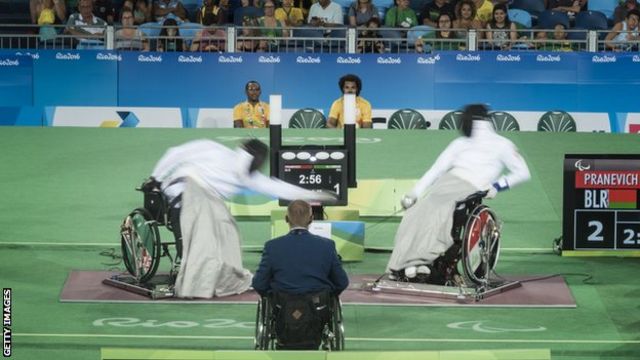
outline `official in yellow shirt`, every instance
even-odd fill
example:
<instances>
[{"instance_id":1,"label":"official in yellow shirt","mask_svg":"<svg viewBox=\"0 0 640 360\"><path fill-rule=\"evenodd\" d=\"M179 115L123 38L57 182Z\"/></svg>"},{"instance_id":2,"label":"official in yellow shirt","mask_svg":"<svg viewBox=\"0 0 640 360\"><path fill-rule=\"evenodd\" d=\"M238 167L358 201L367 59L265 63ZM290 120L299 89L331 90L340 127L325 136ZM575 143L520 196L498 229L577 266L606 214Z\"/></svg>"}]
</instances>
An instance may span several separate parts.
<instances>
[{"instance_id":1,"label":"official in yellow shirt","mask_svg":"<svg viewBox=\"0 0 640 360\"><path fill-rule=\"evenodd\" d=\"M359 96L362 86L361 80L358 76L351 74L347 74L340 78L339 82L339 86L343 94L356 94L356 126L362 128L372 128L372 123L371 113L372 111L371 104L366 100ZM327 127L332 128L342 128L344 125L344 116L343 112L344 104L343 96L334 101L330 109Z\"/></svg>"},{"instance_id":2,"label":"official in yellow shirt","mask_svg":"<svg viewBox=\"0 0 640 360\"><path fill-rule=\"evenodd\" d=\"M260 84L256 81L249 81L245 87L245 92L247 96L247 100L236 105L233 110L234 128L263 128L268 127L270 113L268 104L259 100L261 93Z\"/></svg>"}]
</instances>

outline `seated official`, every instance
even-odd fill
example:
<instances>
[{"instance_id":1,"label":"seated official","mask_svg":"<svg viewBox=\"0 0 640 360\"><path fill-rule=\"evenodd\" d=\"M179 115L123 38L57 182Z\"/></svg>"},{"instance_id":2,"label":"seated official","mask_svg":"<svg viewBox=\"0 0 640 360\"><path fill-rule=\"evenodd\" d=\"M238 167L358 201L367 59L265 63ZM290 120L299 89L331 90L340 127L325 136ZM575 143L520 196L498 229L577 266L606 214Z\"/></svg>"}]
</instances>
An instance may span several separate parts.
<instances>
[{"instance_id":1,"label":"seated official","mask_svg":"<svg viewBox=\"0 0 640 360\"><path fill-rule=\"evenodd\" d=\"M310 233L307 228L313 219L311 206L307 202L300 200L293 200L288 207L286 219L291 231L286 235L269 241L265 244L261 260L252 282L252 286L260 295L273 297L276 309L283 309L276 317L276 331L279 349L318 349L323 324L328 320L326 309L332 296L338 296L348 285L348 278L342 266L333 241ZM301 315L297 317L287 316L296 312L287 310L292 305Z\"/></svg>"}]
</instances>

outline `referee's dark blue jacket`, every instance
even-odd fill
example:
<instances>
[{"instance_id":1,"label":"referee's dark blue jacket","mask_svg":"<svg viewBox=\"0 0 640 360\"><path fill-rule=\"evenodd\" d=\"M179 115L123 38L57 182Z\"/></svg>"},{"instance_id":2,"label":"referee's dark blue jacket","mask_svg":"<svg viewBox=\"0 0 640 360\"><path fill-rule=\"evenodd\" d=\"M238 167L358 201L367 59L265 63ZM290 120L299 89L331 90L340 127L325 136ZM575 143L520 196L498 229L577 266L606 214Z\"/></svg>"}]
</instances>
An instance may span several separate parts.
<instances>
[{"instance_id":1,"label":"referee's dark blue jacket","mask_svg":"<svg viewBox=\"0 0 640 360\"><path fill-rule=\"evenodd\" d=\"M349 280L342 266L333 241L310 233L306 228L294 228L286 235L269 241L265 244L261 260L252 282L253 288L261 295L265 296L271 291L293 294L304 294L317 292L325 290L329 290L338 295L348 286Z\"/></svg>"}]
</instances>

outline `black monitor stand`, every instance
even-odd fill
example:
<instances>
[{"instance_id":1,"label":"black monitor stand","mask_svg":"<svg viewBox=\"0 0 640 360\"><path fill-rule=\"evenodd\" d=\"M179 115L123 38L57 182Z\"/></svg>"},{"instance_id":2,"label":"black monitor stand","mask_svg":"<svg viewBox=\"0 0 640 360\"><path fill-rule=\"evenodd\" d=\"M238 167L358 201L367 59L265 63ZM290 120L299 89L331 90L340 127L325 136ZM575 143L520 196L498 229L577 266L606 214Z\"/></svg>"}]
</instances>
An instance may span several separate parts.
<instances>
[{"instance_id":1,"label":"black monitor stand","mask_svg":"<svg viewBox=\"0 0 640 360\"><path fill-rule=\"evenodd\" d=\"M316 220L324 220L324 207L321 205L313 205L312 208L313 219Z\"/></svg>"}]
</instances>

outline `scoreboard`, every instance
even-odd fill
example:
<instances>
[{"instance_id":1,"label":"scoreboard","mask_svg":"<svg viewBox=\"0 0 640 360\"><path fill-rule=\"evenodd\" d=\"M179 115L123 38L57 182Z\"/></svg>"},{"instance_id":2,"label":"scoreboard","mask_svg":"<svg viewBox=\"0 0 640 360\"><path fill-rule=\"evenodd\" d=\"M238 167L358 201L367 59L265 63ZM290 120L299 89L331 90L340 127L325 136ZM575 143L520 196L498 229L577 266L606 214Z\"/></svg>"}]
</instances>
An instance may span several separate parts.
<instances>
[{"instance_id":1,"label":"scoreboard","mask_svg":"<svg viewBox=\"0 0 640 360\"><path fill-rule=\"evenodd\" d=\"M564 160L563 181L563 250L588 251L606 251L610 253L632 250L640 250L640 155L567 155Z\"/></svg>"},{"instance_id":2,"label":"scoreboard","mask_svg":"<svg viewBox=\"0 0 640 360\"><path fill-rule=\"evenodd\" d=\"M280 159L279 164L278 178L288 183L293 184L311 190L324 190L334 192L338 197L338 201L329 205L347 205L348 201L347 160L347 151L343 149L330 149L323 147L307 147L300 149L289 149L279 151L278 155ZM285 205L289 202L281 200L280 205Z\"/></svg>"}]
</instances>

